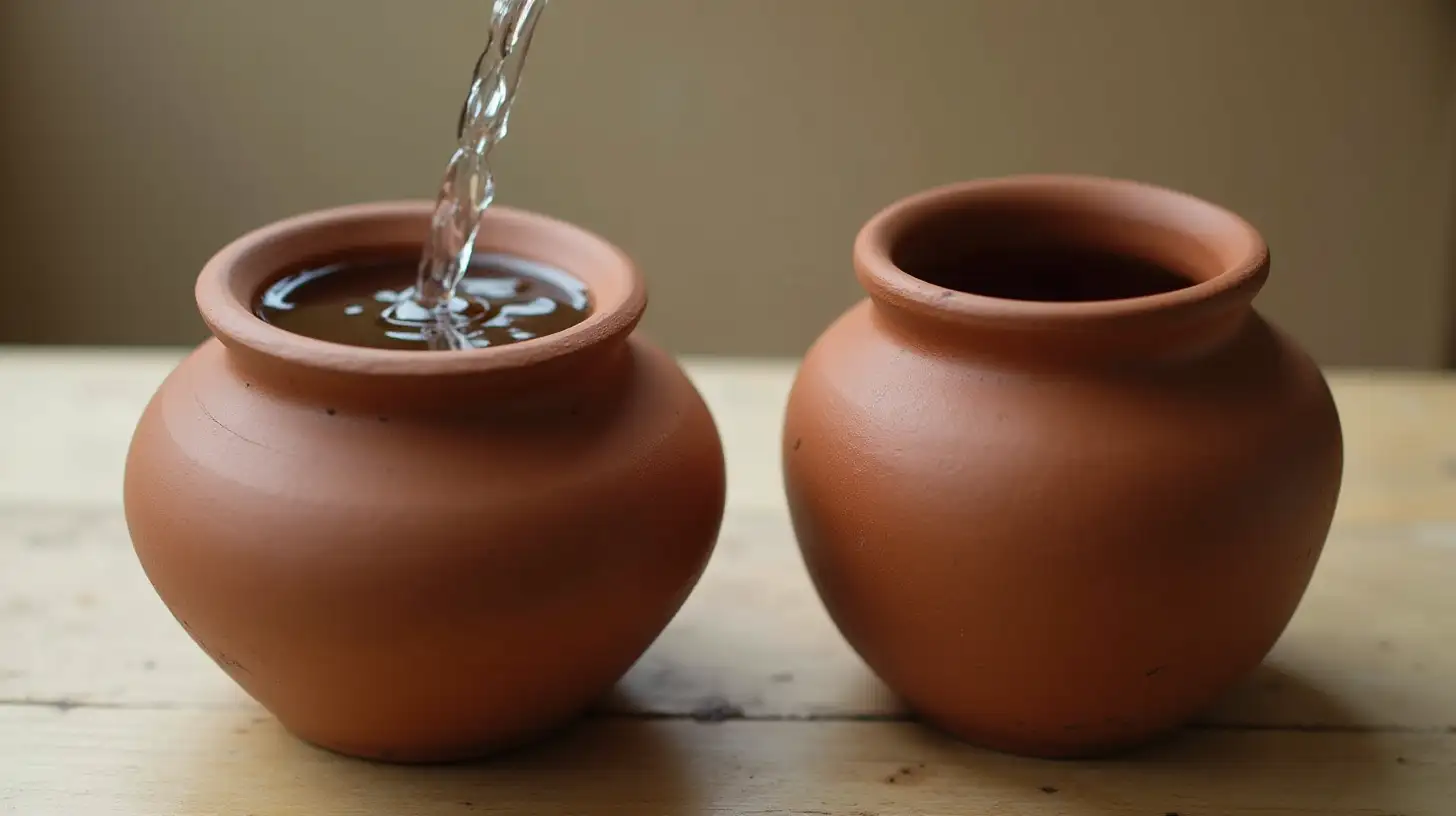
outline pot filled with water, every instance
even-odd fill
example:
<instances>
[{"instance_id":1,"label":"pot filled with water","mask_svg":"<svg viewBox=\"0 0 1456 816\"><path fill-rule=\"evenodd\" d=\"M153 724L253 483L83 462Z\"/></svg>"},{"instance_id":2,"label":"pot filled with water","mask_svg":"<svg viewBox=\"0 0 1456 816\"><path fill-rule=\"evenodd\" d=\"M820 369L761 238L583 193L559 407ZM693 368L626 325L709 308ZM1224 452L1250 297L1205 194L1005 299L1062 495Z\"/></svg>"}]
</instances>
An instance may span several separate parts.
<instances>
[{"instance_id":1,"label":"pot filled with water","mask_svg":"<svg viewBox=\"0 0 1456 816\"><path fill-rule=\"evenodd\" d=\"M870 296L833 323L808 353L792 390L783 435L784 474L794 527L814 583L841 632L873 669L926 719L969 740L1015 752L1047 756L1090 755L1141 742L1188 719L1261 661L1289 621L1315 569L1335 508L1342 470L1341 427L1329 392L1316 364L1250 306L1270 267L1261 235L1235 214L1181 193L1131 182L1085 177L1039 176L979 181L932 190L896 203L866 223L854 246L855 272Z\"/></svg>"},{"instance_id":2,"label":"pot filled with water","mask_svg":"<svg viewBox=\"0 0 1456 816\"><path fill-rule=\"evenodd\" d=\"M448 305L422 312L410 295L434 210L423 201L356 205L289 218L243 236L212 258L196 280L197 303L213 334L163 382L138 424L125 468L125 510L136 552L159 595L193 639L243 688L303 739L352 755L395 761L446 760L486 753L550 731L583 710L613 685L673 617L708 561L723 513L726 474L717 431L703 402L674 360L633 332L647 304L643 281L629 258L597 235L543 216L499 207L485 213L472 263Z\"/></svg>"}]
</instances>

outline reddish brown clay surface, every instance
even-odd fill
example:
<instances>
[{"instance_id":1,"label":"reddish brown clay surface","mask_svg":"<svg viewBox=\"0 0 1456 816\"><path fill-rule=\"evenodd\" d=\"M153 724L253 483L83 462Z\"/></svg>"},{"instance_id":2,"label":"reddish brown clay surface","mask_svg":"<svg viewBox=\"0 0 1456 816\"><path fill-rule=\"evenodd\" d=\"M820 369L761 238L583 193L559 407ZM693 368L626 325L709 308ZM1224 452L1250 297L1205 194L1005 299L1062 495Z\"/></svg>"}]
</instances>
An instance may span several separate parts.
<instances>
[{"instance_id":1,"label":"reddish brown clay surface","mask_svg":"<svg viewBox=\"0 0 1456 816\"><path fill-rule=\"evenodd\" d=\"M1175 192L1128 182L1082 177L1015 177L936 189L893 205L866 224L853 249L857 274L870 296L831 326L809 352L792 392L783 441L788 498L803 554L818 590L841 631L871 667L929 721L976 743L1020 753L1060 757L1096 754L1142 742L1186 720L1259 663L1287 625L1311 577L1335 509L1342 468L1341 433L1330 394L1314 363L1250 307L1268 272L1268 252L1257 231L1228 211ZM1144 296L1076 302L995 298L942 288L906 272L929 269L941 280L964 258L1050 249L1135 256L1197 283Z\"/></svg>"},{"instance_id":2,"label":"reddish brown clay surface","mask_svg":"<svg viewBox=\"0 0 1456 816\"><path fill-rule=\"evenodd\" d=\"M608 243L577 228L535 215L495 207L487 217L480 246L557 265L586 282L594 302L590 318L558 334L505 347L453 352L390 351L337 345L289 334L252 316L250 299L281 268L331 251L419 244L427 229L429 204L421 202L355 206L298 217L245 236L219 253L198 277L197 301L214 334L164 382L139 423L127 462L124 503L136 551L156 590L191 636L246 690L302 738L350 755L397 761L455 760L512 745L559 726L608 690L663 629L695 583L713 548L724 508L725 472L720 442L705 404L673 360L632 333L646 304L643 283L630 261Z\"/></svg>"}]
</instances>

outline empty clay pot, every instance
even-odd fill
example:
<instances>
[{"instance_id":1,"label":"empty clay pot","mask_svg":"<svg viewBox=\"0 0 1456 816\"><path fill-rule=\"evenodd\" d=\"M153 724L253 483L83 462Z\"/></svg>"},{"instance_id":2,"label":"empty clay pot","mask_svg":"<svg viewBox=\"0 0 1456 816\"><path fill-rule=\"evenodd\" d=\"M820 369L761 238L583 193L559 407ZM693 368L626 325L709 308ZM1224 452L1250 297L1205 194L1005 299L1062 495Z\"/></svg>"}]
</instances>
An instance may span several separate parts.
<instances>
[{"instance_id":1,"label":"empty clay pot","mask_svg":"<svg viewBox=\"0 0 1456 816\"><path fill-rule=\"evenodd\" d=\"M492 207L481 228L480 250L514 254L566 270L587 284L593 311L585 321L558 333L509 346L452 352L392 351L344 346L294 335L258 320L250 309L257 292L291 265L363 249L421 245L431 219L429 202L353 206L291 218L244 236L213 257L196 282L197 303L213 334L167 378L141 417L126 463L125 510L137 554L159 595L196 642L238 683L298 736L342 753L392 761L451 760L510 746L562 724L608 690L671 620L710 558L725 504L725 468L715 424L695 389L670 357L632 333L647 303L643 282L630 260L600 237L539 215Z\"/></svg>"},{"instance_id":2,"label":"empty clay pot","mask_svg":"<svg viewBox=\"0 0 1456 816\"><path fill-rule=\"evenodd\" d=\"M817 589L841 632L874 671L926 719L970 741L1013 752L1053 757L1089 755L1139 743L1188 719L1261 661L1289 622L1313 572L1335 510L1342 468L1341 428L1327 386L1313 362L1250 307L1270 267L1265 243L1251 225L1219 207L1167 189L1101 178L1044 176L978 181L929 191L894 204L867 222L854 245L854 268L870 297L841 316L811 348L792 390L783 437L786 486L795 530Z\"/></svg>"}]
</instances>

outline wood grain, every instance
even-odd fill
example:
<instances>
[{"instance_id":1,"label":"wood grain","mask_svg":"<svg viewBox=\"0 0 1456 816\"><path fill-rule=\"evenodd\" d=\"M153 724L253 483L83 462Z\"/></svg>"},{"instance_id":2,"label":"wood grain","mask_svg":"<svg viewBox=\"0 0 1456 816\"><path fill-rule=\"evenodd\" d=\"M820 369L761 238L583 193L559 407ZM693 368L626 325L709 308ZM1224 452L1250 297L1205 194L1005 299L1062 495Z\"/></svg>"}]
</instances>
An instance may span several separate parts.
<instances>
[{"instance_id":1,"label":"wood grain","mask_svg":"<svg viewBox=\"0 0 1456 816\"><path fill-rule=\"evenodd\" d=\"M1413 375L1342 374L1331 377L1347 432L1347 473L1337 525L1301 610L1264 667L1172 742L1110 763L1040 763L969 749L920 728L839 638L803 571L779 492L777 423L793 370L788 364L703 360L689 364L719 423L730 458L730 508L714 561L679 616L588 722L534 749L481 765L428 769L386 768L338 758L289 739L191 643L152 592L131 551L119 505L120 467L133 420L177 354L0 352L0 428L11 429L0 464L0 812L31 814L743 813L1260 814L1448 814L1456 797L1456 595L1456 380Z\"/></svg>"},{"instance_id":2,"label":"wood grain","mask_svg":"<svg viewBox=\"0 0 1456 816\"><path fill-rule=\"evenodd\" d=\"M912 724L895 723L728 722L714 725L678 720L593 719L533 748L486 763L428 768L377 766L328 754L292 739L269 719L244 711L217 712L0 707L0 766L0 807L22 814L149 814L307 816L522 814L805 814L851 816L998 814L1005 816L1163 816L1270 816L1277 813L1310 816L1448 815L1456 766L1456 737L1443 734L1324 734L1255 731L1191 732L1130 757L1098 762L1032 762L963 746Z\"/></svg>"}]
</instances>

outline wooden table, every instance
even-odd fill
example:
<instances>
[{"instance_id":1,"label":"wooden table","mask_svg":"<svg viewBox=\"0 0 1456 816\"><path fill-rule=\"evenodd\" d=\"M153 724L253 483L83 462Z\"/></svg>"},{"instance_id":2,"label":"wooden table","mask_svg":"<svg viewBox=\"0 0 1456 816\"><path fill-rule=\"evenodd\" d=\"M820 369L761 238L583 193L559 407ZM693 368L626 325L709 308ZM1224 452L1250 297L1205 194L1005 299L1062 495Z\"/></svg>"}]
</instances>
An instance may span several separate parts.
<instances>
[{"instance_id":1,"label":"wooden table","mask_svg":"<svg viewBox=\"0 0 1456 816\"><path fill-rule=\"evenodd\" d=\"M838 637L808 583L786 522L777 464L778 427L792 365L704 360L689 365L722 426L731 472L730 507L718 551L691 601L598 713L556 740L484 764L426 768L380 766L333 756L292 739L246 697L187 639L153 594L130 549L118 499L122 462L133 422L151 391L178 358L174 353L0 351L0 746L0 812L23 814L251 814L273 816L457 814L1101 814L1211 816L1218 814L1456 814L1456 469L1456 380L1420 375L1342 373L1332 377L1347 432L1347 475L1335 533L1299 614L1264 668L1187 730L1167 743L1108 762L1027 761L961 745L915 724Z\"/></svg>"}]
</instances>

